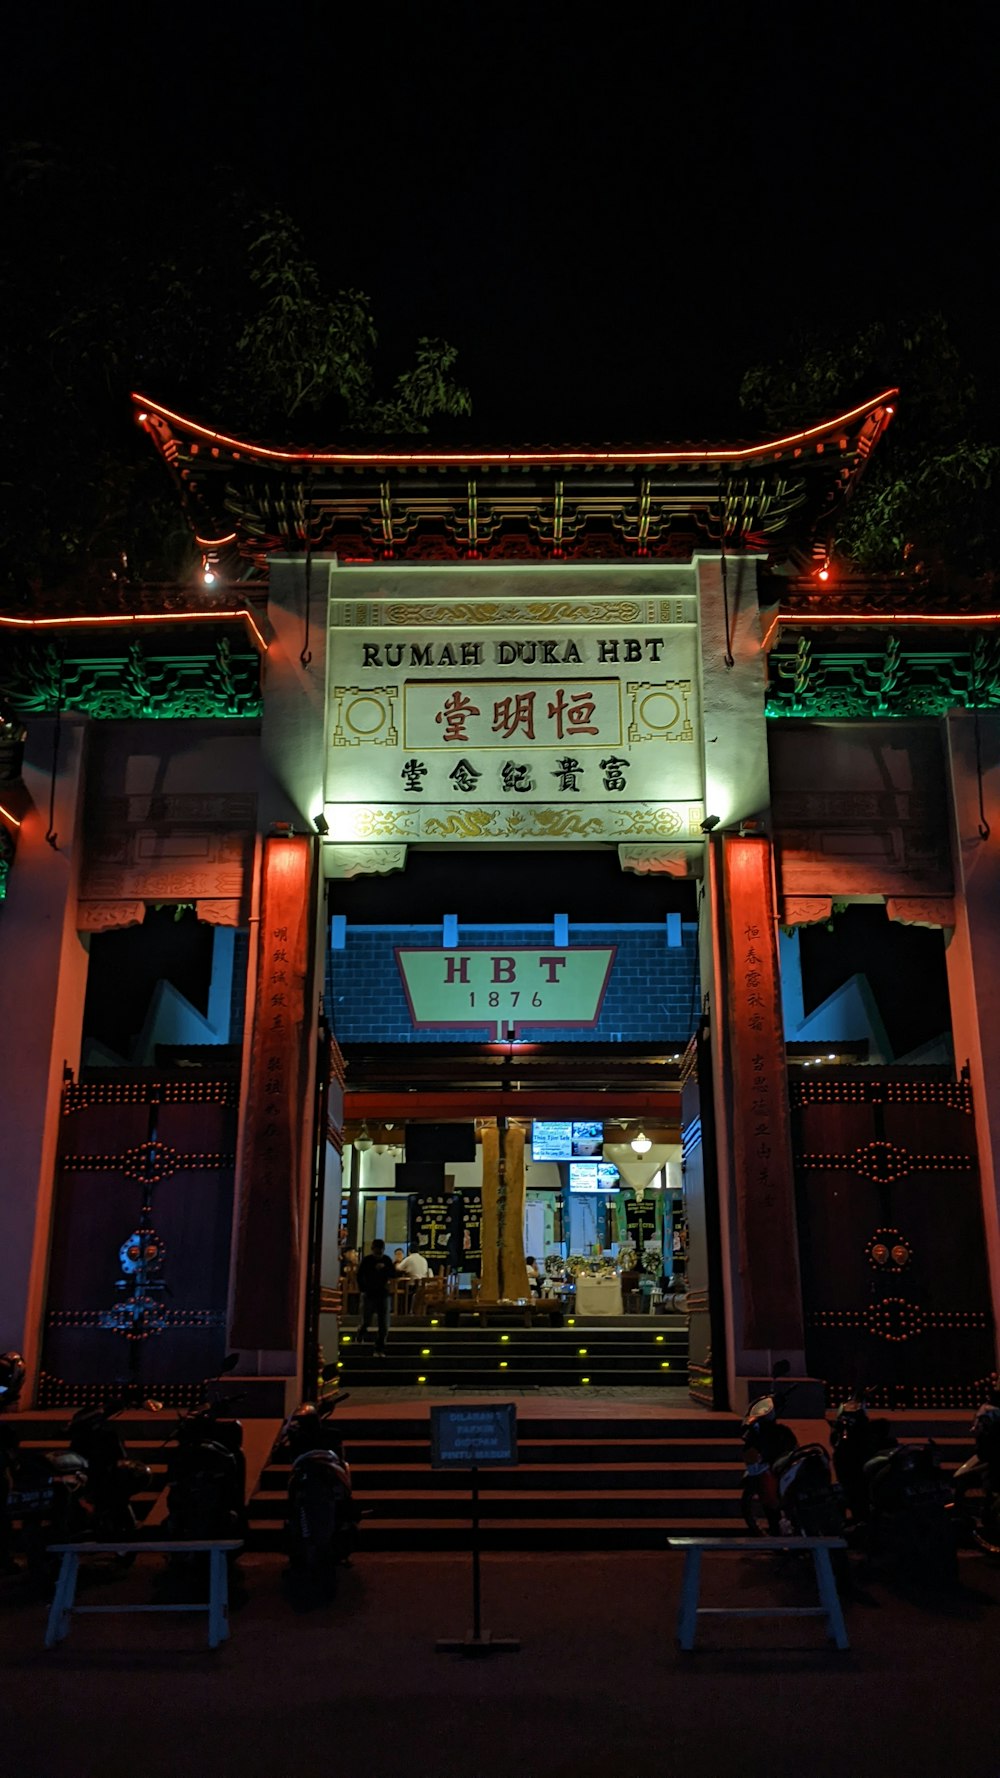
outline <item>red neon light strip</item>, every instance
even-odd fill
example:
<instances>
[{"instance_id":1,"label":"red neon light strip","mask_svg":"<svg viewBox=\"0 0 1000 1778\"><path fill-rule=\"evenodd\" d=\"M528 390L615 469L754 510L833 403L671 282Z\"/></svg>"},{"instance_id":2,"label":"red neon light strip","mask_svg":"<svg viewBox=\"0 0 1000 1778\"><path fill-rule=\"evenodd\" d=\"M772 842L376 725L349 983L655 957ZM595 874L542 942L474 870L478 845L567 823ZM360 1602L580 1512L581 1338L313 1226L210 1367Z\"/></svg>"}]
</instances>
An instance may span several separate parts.
<instances>
[{"instance_id":1,"label":"red neon light strip","mask_svg":"<svg viewBox=\"0 0 1000 1778\"><path fill-rule=\"evenodd\" d=\"M203 426L134 392L132 400L144 412L151 412L208 442L263 459L285 463L302 462L354 465L464 465L623 464L641 463L738 461L782 451L835 431L884 404L899 393L892 388L829 421L781 438L746 447L721 447L717 449L568 451L454 452L433 451L400 453L376 452L316 452L279 450L251 443Z\"/></svg>"},{"instance_id":2,"label":"red neon light strip","mask_svg":"<svg viewBox=\"0 0 1000 1778\"><path fill-rule=\"evenodd\" d=\"M781 613L775 618L764 640L769 638L775 625L797 627L816 624L887 626L947 625L953 627L974 627L1000 624L1000 612L973 614L939 613L893 613L883 614L854 614L820 613L803 614Z\"/></svg>"},{"instance_id":3,"label":"red neon light strip","mask_svg":"<svg viewBox=\"0 0 1000 1778\"><path fill-rule=\"evenodd\" d=\"M19 829L22 823L12 812L7 809L4 805L0 804L0 815L8 821L14 828Z\"/></svg>"},{"instance_id":4,"label":"red neon light strip","mask_svg":"<svg viewBox=\"0 0 1000 1778\"><path fill-rule=\"evenodd\" d=\"M201 548L219 548L236 541L238 532L234 531L225 536L214 539L195 535L195 543Z\"/></svg>"},{"instance_id":5,"label":"red neon light strip","mask_svg":"<svg viewBox=\"0 0 1000 1778\"><path fill-rule=\"evenodd\" d=\"M251 611L245 607L220 613L202 611L183 613L174 612L64 617L28 618L0 616L0 626L27 629L85 626L142 624L187 623L193 621L222 621L245 620L253 635L261 652L266 654L268 645Z\"/></svg>"}]
</instances>

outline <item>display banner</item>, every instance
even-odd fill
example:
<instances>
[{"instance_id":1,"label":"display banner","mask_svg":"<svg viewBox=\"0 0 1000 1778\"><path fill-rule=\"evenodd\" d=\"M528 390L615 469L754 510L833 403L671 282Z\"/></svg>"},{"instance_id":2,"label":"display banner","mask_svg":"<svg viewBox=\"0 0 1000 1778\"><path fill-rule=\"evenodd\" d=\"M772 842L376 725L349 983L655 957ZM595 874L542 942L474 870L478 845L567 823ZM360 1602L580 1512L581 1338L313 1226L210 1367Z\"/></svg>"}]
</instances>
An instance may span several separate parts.
<instances>
[{"instance_id":1,"label":"display banner","mask_svg":"<svg viewBox=\"0 0 1000 1778\"><path fill-rule=\"evenodd\" d=\"M640 1254L643 1249L646 1241L655 1241L659 1233L658 1221L659 1209L657 1201L646 1199L640 1204L634 1197L628 1197L625 1202L625 1219L628 1238Z\"/></svg>"},{"instance_id":2,"label":"display banner","mask_svg":"<svg viewBox=\"0 0 1000 1778\"><path fill-rule=\"evenodd\" d=\"M299 1169L305 1114L306 1055L305 1050L311 846L307 838L268 838L264 845L256 993L240 1184L231 1344L241 1348L288 1350L296 1346L300 1239L299 1224Z\"/></svg>"},{"instance_id":3,"label":"display banner","mask_svg":"<svg viewBox=\"0 0 1000 1778\"><path fill-rule=\"evenodd\" d=\"M747 1349L803 1348L803 1329L789 1124L786 1065L777 953L770 844L766 839L727 837L723 840L723 911L727 960L726 1007L732 1058L734 1170L743 1312L742 1342Z\"/></svg>"},{"instance_id":4,"label":"display banner","mask_svg":"<svg viewBox=\"0 0 1000 1778\"><path fill-rule=\"evenodd\" d=\"M482 1198L481 1190L463 1190L452 1193L449 1238L449 1262L452 1269L478 1274L481 1266L481 1244Z\"/></svg>"},{"instance_id":5,"label":"display banner","mask_svg":"<svg viewBox=\"0 0 1000 1778\"><path fill-rule=\"evenodd\" d=\"M428 1261L440 1268L478 1273L481 1265L482 1194L478 1189L446 1192L442 1190L415 1196L411 1202L409 1244L423 1252Z\"/></svg>"},{"instance_id":6,"label":"display banner","mask_svg":"<svg viewBox=\"0 0 1000 1778\"><path fill-rule=\"evenodd\" d=\"M411 1200L410 1233L410 1247L417 1247L437 1270L446 1268L451 1224L450 1200L442 1190L420 1195Z\"/></svg>"},{"instance_id":7,"label":"display banner","mask_svg":"<svg viewBox=\"0 0 1000 1778\"><path fill-rule=\"evenodd\" d=\"M414 1029L492 1025L495 1038L504 1024L567 1027L592 1027L597 1023L617 950L615 945L592 947L550 948L464 949L396 948L395 954Z\"/></svg>"}]
</instances>

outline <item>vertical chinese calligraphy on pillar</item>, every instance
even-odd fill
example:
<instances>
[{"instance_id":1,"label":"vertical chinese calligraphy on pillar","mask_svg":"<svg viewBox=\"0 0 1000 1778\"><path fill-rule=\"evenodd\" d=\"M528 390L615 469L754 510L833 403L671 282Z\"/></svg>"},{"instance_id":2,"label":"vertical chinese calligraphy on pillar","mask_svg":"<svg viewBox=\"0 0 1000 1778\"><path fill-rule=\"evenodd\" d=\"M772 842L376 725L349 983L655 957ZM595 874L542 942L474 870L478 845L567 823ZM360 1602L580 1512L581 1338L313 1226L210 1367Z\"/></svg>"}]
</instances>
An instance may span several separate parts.
<instances>
[{"instance_id":1,"label":"vertical chinese calligraphy on pillar","mask_svg":"<svg viewBox=\"0 0 1000 1778\"><path fill-rule=\"evenodd\" d=\"M242 1348L289 1350L296 1345L300 1243L299 1188L307 1072L306 1025L311 848L307 838L268 838L264 847L259 946L248 1099L245 1118L231 1343Z\"/></svg>"},{"instance_id":2,"label":"vertical chinese calligraphy on pillar","mask_svg":"<svg viewBox=\"0 0 1000 1778\"><path fill-rule=\"evenodd\" d=\"M723 843L724 916L727 963L727 1018L731 1045L733 1089L733 1151L740 1268L743 1291L743 1345L749 1349L802 1348L803 1336L783 1025L777 955L770 844L765 839L726 837Z\"/></svg>"}]
</instances>

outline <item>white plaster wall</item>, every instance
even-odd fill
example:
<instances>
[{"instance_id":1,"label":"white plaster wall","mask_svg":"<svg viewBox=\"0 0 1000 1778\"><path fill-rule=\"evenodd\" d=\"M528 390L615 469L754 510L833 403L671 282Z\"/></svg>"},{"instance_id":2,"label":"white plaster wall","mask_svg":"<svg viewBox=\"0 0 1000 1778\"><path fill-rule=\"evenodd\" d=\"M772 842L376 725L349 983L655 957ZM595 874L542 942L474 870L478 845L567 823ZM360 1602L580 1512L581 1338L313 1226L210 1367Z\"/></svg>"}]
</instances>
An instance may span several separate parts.
<instances>
[{"instance_id":1,"label":"white plaster wall","mask_svg":"<svg viewBox=\"0 0 1000 1778\"><path fill-rule=\"evenodd\" d=\"M722 562L719 556L700 556L695 559L698 586L700 635L699 658L704 750L705 816L717 815L721 828L766 813L770 802L765 711L766 678L757 595L757 561L750 556L726 559L732 667L726 666L726 630Z\"/></svg>"},{"instance_id":2,"label":"white plaster wall","mask_svg":"<svg viewBox=\"0 0 1000 1778\"><path fill-rule=\"evenodd\" d=\"M323 808L324 738L328 591L332 564L329 559L313 560L311 573L309 639L310 661L304 663L306 607L306 571L304 557L276 557L271 559L268 616L273 632L264 666L264 710L261 729L261 798L259 814L263 833L273 821L290 821L300 831L312 832L312 817Z\"/></svg>"}]
</instances>

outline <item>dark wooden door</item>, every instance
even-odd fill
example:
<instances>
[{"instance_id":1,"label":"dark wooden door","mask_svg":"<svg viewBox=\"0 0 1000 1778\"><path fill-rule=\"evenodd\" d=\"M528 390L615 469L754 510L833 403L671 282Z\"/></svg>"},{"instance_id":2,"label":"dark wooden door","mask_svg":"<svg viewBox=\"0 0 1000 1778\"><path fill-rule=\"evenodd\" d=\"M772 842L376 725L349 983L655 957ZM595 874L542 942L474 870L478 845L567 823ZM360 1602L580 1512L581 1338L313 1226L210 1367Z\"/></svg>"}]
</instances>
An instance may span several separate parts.
<instances>
[{"instance_id":1,"label":"dark wooden door","mask_svg":"<svg viewBox=\"0 0 1000 1778\"><path fill-rule=\"evenodd\" d=\"M975 1405L996 1360L970 1082L939 1069L842 1067L796 1071L790 1080L807 1360L811 1372L827 1381L832 1401L863 1388L881 1406L942 1408Z\"/></svg>"},{"instance_id":2,"label":"dark wooden door","mask_svg":"<svg viewBox=\"0 0 1000 1778\"><path fill-rule=\"evenodd\" d=\"M199 1394L202 1379L215 1375L224 1356L235 1160L238 1083L233 1079L106 1069L66 1088L61 1121L39 1405L72 1407L95 1400L126 1383L177 1407Z\"/></svg>"}]
</instances>

